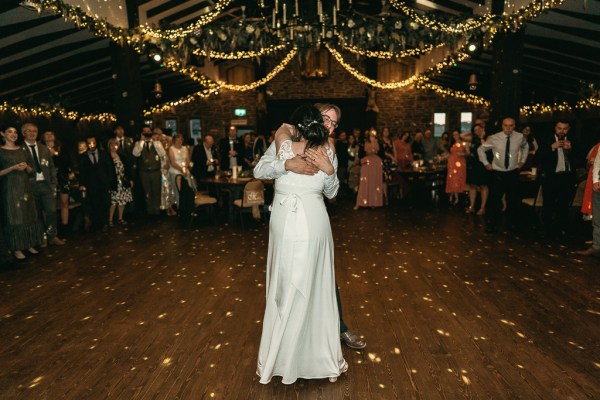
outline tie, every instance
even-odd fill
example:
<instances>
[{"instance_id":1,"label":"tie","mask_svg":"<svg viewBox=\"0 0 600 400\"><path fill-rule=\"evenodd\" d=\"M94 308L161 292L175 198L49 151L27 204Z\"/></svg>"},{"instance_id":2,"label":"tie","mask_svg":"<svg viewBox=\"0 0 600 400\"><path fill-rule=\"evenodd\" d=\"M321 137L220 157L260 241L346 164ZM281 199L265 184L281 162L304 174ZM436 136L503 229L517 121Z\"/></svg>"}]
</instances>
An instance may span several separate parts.
<instances>
[{"instance_id":1,"label":"tie","mask_svg":"<svg viewBox=\"0 0 600 400\"><path fill-rule=\"evenodd\" d=\"M121 150L124 150L124 146L123 139L120 139L119 142L119 146Z\"/></svg>"},{"instance_id":2,"label":"tie","mask_svg":"<svg viewBox=\"0 0 600 400\"><path fill-rule=\"evenodd\" d=\"M94 151L92 152L93 164L96 165L98 163L97 158L96 152Z\"/></svg>"},{"instance_id":3,"label":"tie","mask_svg":"<svg viewBox=\"0 0 600 400\"><path fill-rule=\"evenodd\" d=\"M41 174L42 170L36 150L36 145L29 145L29 146L31 149L34 160L34 161L36 168L36 172Z\"/></svg>"},{"instance_id":4,"label":"tie","mask_svg":"<svg viewBox=\"0 0 600 400\"><path fill-rule=\"evenodd\" d=\"M146 142L145 147L146 151L150 151L150 142Z\"/></svg>"},{"instance_id":5,"label":"tie","mask_svg":"<svg viewBox=\"0 0 600 400\"><path fill-rule=\"evenodd\" d=\"M509 166L510 154L510 136L507 136L507 140L506 144L505 153L504 163L505 169L506 169L508 170Z\"/></svg>"}]
</instances>

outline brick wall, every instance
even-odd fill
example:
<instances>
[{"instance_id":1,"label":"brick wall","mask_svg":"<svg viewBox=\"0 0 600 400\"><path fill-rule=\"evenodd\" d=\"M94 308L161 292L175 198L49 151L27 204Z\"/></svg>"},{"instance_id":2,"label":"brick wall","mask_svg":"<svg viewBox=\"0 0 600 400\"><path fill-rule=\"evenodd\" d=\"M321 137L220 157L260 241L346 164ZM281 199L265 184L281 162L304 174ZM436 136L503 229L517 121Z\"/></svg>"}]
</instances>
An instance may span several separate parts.
<instances>
[{"instance_id":1,"label":"brick wall","mask_svg":"<svg viewBox=\"0 0 600 400\"><path fill-rule=\"evenodd\" d=\"M460 127L460 112L474 112L474 117L485 116L486 112L481 106L474 106L459 99L445 98L433 92L407 88L396 90L377 90L377 104L380 110L377 119L378 128L389 126L392 131L422 129L432 124L434 112L447 112L447 129ZM301 77L301 69L299 59L294 59L288 64L287 68L266 84L269 104L279 101L328 99L334 101L338 99L352 99L365 104L366 86L345 70L335 59L331 58L328 78L319 80L305 79ZM201 118L204 132L214 128L224 133L233 117L234 108L246 107L248 125L256 127L257 119L256 105L257 100L256 91L244 92L223 91L218 95L189 104L177 110L176 117L182 133L189 134L187 126L189 118ZM355 58L347 57L347 61L363 74L365 66ZM175 117L172 113L154 117L159 121ZM268 62L266 70L270 71L276 63Z\"/></svg>"}]
</instances>

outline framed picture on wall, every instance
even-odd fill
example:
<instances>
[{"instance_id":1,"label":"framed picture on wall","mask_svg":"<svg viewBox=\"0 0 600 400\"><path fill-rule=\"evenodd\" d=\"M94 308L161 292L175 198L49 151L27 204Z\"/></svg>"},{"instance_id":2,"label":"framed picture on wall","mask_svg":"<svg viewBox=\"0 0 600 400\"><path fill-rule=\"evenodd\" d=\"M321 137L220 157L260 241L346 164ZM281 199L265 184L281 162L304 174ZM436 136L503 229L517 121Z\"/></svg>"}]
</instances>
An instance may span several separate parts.
<instances>
[{"instance_id":1,"label":"framed picture on wall","mask_svg":"<svg viewBox=\"0 0 600 400\"><path fill-rule=\"evenodd\" d=\"M165 120L165 134L172 136L177 133L177 120L173 118L171 118Z\"/></svg>"},{"instance_id":2,"label":"framed picture on wall","mask_svg":"<svg viewBox=\"0 0 600 400\"><path fill-rule=\"evenodd\" d=\"M193 118L189 120L189 125L190 137L196 141L197 143L197 139L198 139L202 137L201 126L201 119L197 118Z\"/></svg>"}]
</instances>

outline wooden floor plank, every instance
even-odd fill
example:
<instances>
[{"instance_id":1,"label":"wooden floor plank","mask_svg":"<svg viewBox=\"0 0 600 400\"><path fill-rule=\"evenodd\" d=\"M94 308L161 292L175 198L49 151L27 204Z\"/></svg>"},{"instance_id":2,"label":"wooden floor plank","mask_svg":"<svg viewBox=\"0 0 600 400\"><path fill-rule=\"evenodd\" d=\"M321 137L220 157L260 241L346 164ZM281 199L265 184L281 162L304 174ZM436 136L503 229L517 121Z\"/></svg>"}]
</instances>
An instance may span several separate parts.
<instances>
[{"instance_id":1,"label":"wooden floor plank","mask_svg":"<svg viewBox=\"0 0 600 400\"><path fill-rule=\"evenodd\" d=\"M600 391L599 262L573 257L566 246L538 240L531 230L517 235L483 235L482 219L455 210L402 206L354 212L342 202L332 218L336 255L336 273L348 327L364 336L369 344L363 352L343 348L350 370L335 383L324 380L300 380L292 385L283 385L280 378L261 386L255 372L264 308L264 283L268 229L265 224L243 232L238 226L202 226L189 232L180 228L174 220L140 221L107 234L87 235L72 239L66 247L51 247L23 268L0 271L0 399L360 399L594 399ZM585 234L570 238L570 246L583 242Z\"/></svg>"}]
</instances>

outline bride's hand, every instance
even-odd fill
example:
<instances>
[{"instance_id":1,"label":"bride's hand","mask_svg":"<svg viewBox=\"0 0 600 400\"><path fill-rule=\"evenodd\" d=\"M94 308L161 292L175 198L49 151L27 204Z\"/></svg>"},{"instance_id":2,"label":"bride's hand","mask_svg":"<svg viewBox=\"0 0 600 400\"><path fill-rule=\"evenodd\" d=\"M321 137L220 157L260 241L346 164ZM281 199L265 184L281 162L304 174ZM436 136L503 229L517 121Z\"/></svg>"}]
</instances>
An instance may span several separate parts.
<instances>
[{"instance_id":1,"label":"bride's hand","mask_svg":"<svg viewBox=\"0 0 600 400\"><path fill-rule=\"evenodd\" d=\"M335 171L333 166L326 151L322 146L318 148L311 148L306 150L304 154L307 158L307 162L315 166L322 171L328 175L332 175Z\"/></svg>"}]
</instances>

